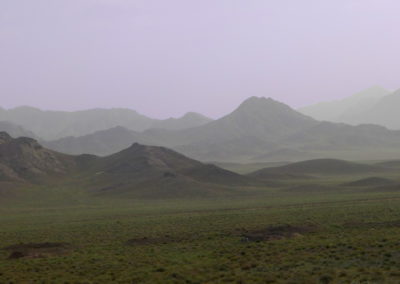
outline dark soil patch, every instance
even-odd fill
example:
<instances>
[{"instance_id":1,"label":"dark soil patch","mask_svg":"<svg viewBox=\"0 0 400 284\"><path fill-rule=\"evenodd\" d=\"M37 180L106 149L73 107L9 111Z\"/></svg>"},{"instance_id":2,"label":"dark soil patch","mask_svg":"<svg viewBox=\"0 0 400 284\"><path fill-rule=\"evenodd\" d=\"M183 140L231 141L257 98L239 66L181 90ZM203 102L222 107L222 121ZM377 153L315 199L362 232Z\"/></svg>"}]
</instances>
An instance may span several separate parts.
<instances>
[{"instance_id":1,"label":"dark soil patch","mask_svg":"<svg viewBox=\"0 0 400 284\"><path fill-rule=\"evenodd\" d=\"M35 258L43 258L56 256L65 255L69 253L72 249L70 245L66 243L52 243L46 242L44 243L34 243L20 244L9 246L2 249L10 252L8 259Z\"/></svg>"},{"instance_id":2,"label":"dark soil patch","mask_svg":"<svg viewBox=\"0 0 400 284\"><path fill-rule=\"evenodd\" d=\"M265 241L278 240L287 238L291 238L303 236L305 234L310 233L316 231L316 227L311 225L307 226L303 226L281 225L276 226L271 226L261 230L246 232L242 235L242 241L247 242L256 242Z\"/></svg>"},{"instance_id":3,"label":"dark soil patch","mask_svg":"<svg viewBox=\"0 0 400 284\"><path fill-rule=\"evenodd\" d=\"M182 237L174 237L167 235L163 236L157 237L146 237L134 238L127 241L126 244L130 246L141 245L149 245L156 244L154 245L164 244L175 243L185 241L186 239Z\"/></svg>"}]
</instances>

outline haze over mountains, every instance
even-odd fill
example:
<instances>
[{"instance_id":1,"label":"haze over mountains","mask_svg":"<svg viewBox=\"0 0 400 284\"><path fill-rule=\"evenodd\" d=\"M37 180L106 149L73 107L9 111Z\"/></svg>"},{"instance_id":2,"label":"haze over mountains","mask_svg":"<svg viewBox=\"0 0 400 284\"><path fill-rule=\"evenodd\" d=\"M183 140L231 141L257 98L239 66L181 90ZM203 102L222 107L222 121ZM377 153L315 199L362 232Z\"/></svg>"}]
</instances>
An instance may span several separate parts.
<instances>
[{"instance_id":1,"label":"haze over mountains","mask_svg":"<svg viewBox=\"0 0 400 284\"><path fill-rule=\"evenodd\" d=\"M0 121L7 121L25 128L34 133L43 140L53 140L69 136L80 136L107 129L118 126L121 126L131 130L140 131L151 128L174 129L184 129L202 125L212 120L198 113L190 112L179 118L171 118L164 120L153 119L140 114L134 110L126 109L94 109L74 112L56 111L45 111L31 107L20 107L7 110L0 108Z\"/></svg>"},{"instance_id":2,"label":"haze over mountains","mask_svg":"<svg viewBox=\"0 0 400 284\"><path fill-rule=\"evenodd\" d=\"M347 98L340 100L328 102L323 102L298 109L302 113L308 115L318 120L321 120L335 122L341 122L354 125L365 124L375 124L384 126L390 129L400 129L400 117L398 114L398 110L400 106L400 89L392 93L379 86L375 86Z\"/></svg>"},{"instance_id":3,"label":"haze over mountains","mask_svg":"<svg viewBox=\"0 0 400 284\"><path fill-rule=\"evenodd\" d=\"M169 147L190 157L204 161L246 162L251 161L298 161L307 159L328 157L333 158L368 159L384 159L392 157L398 153L397 149L400 145L400 131L391 131L381 126L371 125L353 126L339 123L321 122L295 111L285 104L266 98L251 97L245 101L233 112L219 119L197 127L181 130L150 129L142 132L136 132L119 127L80 137L70 137L46 143L47 147L59 151L74 154L90 153L100 155L108 155L128 147L132 142Z\"/></svg>"},{"instance_id":4,"label":"haze over mountains","mask_svg":"<svg viewBox=\"0 0 400 284\"><path fill-rule=\"evenodd\" d=\"M400 105L398 92L387 95L387 91L379 87L374 87L341 101L320 104L296 111L284 104L270 98L252 97L246 100L236 109L228 115L213 121L199 114L190 113L178 119L157 120L148 118L130 110L121 109L101 110L93 110L78 112L46 112L31 108L19 108L1 112L4 118L8 118L13 121L0 122L0 131L8 131L13 137L26 136L38 139L45 147L59 152L76 155L89 154L104 156L110 155L129 147L134 142L149 145L169 147L192 158L203 161L242 162L267 162L298 161L317 158L344 158L356 160L400 158L397 150L400 145L400 132L389 130L381 126L372 124L350 125L350 114L354 122L357 117L361 122L390 122L394 129L398 118L396 105ZM336 120L349 119L348 124L324 121L320 121L302 113L308 113L326 120ZM68 136L51 141L47 141L28 126L48 136ZM87 133L79 136L71 136L66 133ZM24 123L24 128L14 122Z\"/></svg>"},{"instance_id":5,"label":"haze over mountains","mask_svg":"<svg viewBox=\"0 0 400 284\"><path fill-rule=\"evenodd\" d=\"M11 136L15 138L22 137L28 137L36 139L38 139L34 133L20 126L15 124L8 121L0 121L0 131L6 132Z\"/></svg>"}]
</instances>

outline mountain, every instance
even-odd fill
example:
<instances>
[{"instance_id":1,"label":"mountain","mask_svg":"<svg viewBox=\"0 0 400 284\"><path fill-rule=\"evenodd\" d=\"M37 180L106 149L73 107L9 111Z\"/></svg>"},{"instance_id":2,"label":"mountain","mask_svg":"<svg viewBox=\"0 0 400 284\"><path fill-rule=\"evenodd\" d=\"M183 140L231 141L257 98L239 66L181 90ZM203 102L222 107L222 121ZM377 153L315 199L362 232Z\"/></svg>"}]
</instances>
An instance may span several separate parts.
<instances>
[{"instance_id":1,"label":"mountain","mask_svg":"<svg viewBox=\"0 0 400 284\"><path fill-rule=\"evenodd\" d=\"M44 177L62 175L66 174L76 167L76 159L73 157L55 152L44 148L35 140L31 138L23 137L17 138L15 139L5 132L0 132L0 181L37 181Z\"/></svg>"},{"instance_id":2,"label":"mountain","mask_svg":"<svg viewBox=\"0 0 400 284\"><path fill-rule=\"evenodd\" d=\"M172 150L163 147L147 146L136 143L121 152L105 157L86 155L77 156L62 154L42 147L36 140L24 137L15 139L6 133L0 132L0 186L12 183L24 183L44 184L52 180L58 185L69 184L72 179L74 188L87 191L93 194L129 194L135 196L157 198L165 197L198 196L231 192L239 190L239 186L246 186L254 183L251 179L210 164L205 164L189 158Z\"/></svg>"},{"instance_id":3,"label":"mountain","mask_svg":"<svg viewBox=\"0 0 400 284\"><path fill-rule=\"evenodd\" d=\"M301 113L308 115L318 120L322 120L334 122L341 122L353 125L368 124L373 124L380 125L393 130L400 130L400 118L398 114L398 110L400 106L400 90L391 93L380 87L374 87L342 100L330 102L325 102L299 109Z\"/></svg>"},{"instance_id":4,"label":"mountain","mask_svg":"<svg viewBox=\"0 0 400 284\"><path fill-rule=\"evenodd\" d=\"M97 159L95 163L88 167L89 172L95 173L94 183L92 175L90 178L91 182L90 186L91 190L100 194L119 193L125 193L130 192L143 197L157 197L191 195L205 195L211 193L215 190L229 191L229 186L242 186L251 184L253 182L248 178L240 175L220 168L214 165L204 164L198 161L188 158L183 155L169 149L163 147L147 146L136 143L130 147L122 151L107 157Z\"/></svg>"},{"instance_id":5,"label":"mountain","mask_svg":"<svg viewBox=\"0 0 400 284\"><path fill-rule=\"evenodd\" d=\"M231 113L219 119L198 127L180 130L151 129L141 132L134 132L121 128L115 128L81 137L67 138L51 142L47 146L58 151L76 154L87 153L101 155L106 155L112 152L121 150L134 142L152 145L169 147L192 158L203 161L238 162L256 161L260 162L281 161L295 161L327 157L345 159L386 159L400 157L398 150L400 146L400 132L373 125L350 126L342 123L320 122L302 114L281 103L271 99L252 97L243 102L238 108Z\"/></svg>"},{"instance_id":6,"label":"mountain","mask_svg":"<svg viewBox=\"0 0 400 284\"><path fill-rule=\"evenodd\" d=\"M20 126L10 122L6 121L0 121L0 132L6 132L11 136L15 138L20 137L28 137L36 139L36 135L32 132L28 130L27 130Z\"/></svg>"},{"instance_id":7,"label":"mountain","mask_svg":"<svg viewBox=\"0 0 400 284\"><path fill-rule=\"evenodd\" d=\"M127 109L94 109L74 112L56 111L45 111L30 107L20 107L9 110L0 109L0 120L12 122L32 131L44 140L54 140L68 136L83 136L98 131L120 126L124 127L131 130L140 131L152 128L175 129L181 129L199 126L207 123L212 120L197 113L189 113L178 119L174 118L163 120L152 119L140 114L133 110Z\"/></svg>"},{"instance_id":8,"label":"mountain","mask_svg":"<svg viewBox=\"0 0 400 284\"><path fill-rule=\"evenodd\" d=\"M295 111L285 104L276 101L270 98L258 97L251 97L243 102L238 108L231 113L219 119L202 126L173 133L164 132L152 130L143 132L155 141L162 141L178 151L197 159L204 160L235 161L247 158L268 149L273 149L277 147L281 139L290 135L306 129L319 123L311 118Z\"/></svg>"},{"instance_id":9,"label":"mountain","mask_svg":"<svg viewBox=\"0 0 400 284\"><path fill-rule=\"evenodd\" d=\"M137 142L154 145L170 147L193 158L205 161L226 160L224 161L243 159L254 156L258 153L263 153L278 146L281 139L318 124L318 122L295 111L285 104L266 98L251 97L243 102L236 110L220 119L208 123L202 126L181 130L150 129L140 133L135 133L120 129L112 129L83 137L67 138L47 144L50 148L69 153L81 154L83 150L89 150L87 153L103 155L110 152L102 147L97 147L98 143L110 145L121 145L115 148L124 146L130 143ZM84 149L78 146L83 144L87 145ZM103 141L97 143L94 141Z\"/></svg>"},{"instance_id":10,"label":"mountain","mask_svg":"<svg viewBox=\"0 0 400 284\"><path fill-rule=\"evenodd\" d=\"M382 125L390 129L400 129L400 118L399 114L400 104L400 90L398 90L393 93L382 98L372 107L367 111L352 117L352 119L348 121L353 124L368 123Z\"/></svg>"},{"instance_id":11,"label":"mountain","mask_svg":"<svg viewBox=\"0 0 400 284\"><path fill-rule=\"evenodd\" d=\"M318 103L313 105L304 107L299 109L299 112L321 121L352 123L353 118L368 111L372 107L382 98L390 93L390 92L379 86L374 86L349 97L339 100Z\"/></svg>"}]
</instances>

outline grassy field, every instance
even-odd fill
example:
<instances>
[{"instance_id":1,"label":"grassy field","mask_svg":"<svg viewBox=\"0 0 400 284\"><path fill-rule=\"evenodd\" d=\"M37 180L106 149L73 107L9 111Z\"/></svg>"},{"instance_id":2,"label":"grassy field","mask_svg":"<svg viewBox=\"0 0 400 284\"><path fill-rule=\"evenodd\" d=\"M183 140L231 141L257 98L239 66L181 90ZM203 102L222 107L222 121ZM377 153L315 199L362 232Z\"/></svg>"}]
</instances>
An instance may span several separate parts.
<instances>
[{"instance_id":1,"label":"grassy field","mask_svg":"<svg viewBox=\"0 0 400 284\"><path fill-rule=\"evenodd\" d=\"M379 191L366 188L352 188L309 190L306 185L299 192L282 188L268 188L252 191L245 195L214 199L144 200L91 197L82 193L78 189L56 188L27 188L24 197L2 201L0 209L0 283L345 283L400 283L400 245L400 191L393 190ZM317 182L329 185L343 183L351 178L324 177Z\"/></svg>"}]
</instances>

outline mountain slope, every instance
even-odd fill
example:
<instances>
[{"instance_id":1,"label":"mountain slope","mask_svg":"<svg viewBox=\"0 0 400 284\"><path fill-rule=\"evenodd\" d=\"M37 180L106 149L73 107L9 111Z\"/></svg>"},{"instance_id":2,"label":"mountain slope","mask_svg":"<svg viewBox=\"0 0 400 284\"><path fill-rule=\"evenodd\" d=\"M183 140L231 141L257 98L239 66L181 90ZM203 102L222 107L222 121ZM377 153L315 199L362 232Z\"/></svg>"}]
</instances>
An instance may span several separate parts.
<instances>
[{"instance_id":1,"label":"mountain slope","mask_svg":"<svg viewBox=\"0 0 400 284\"><path fill-rule=\"evenodd\" d=\"M365 173L374 173L384 171L384 169L377 166L355 163L342 160L332 159L316 159L312 160L294 163L279 167L272 167L259 170L248 175L249 176L257 178L269 177L275 175L311 175L315 174L332 175L347 175Z\"/></svg>"},{"instance_id":2,"label":"mountain slope","mask_svg":"<svg viewBox=\"0 0 400 284\"><path fill-rule=\"evenodd\" d=\"M238 108L231 113L219 119L200 127L180 131L173 134L159 131L146 131L145 133L155 141L163 141L167 145L191 157L202 160L222 160L226 161L233 160L244 159L267 149L272 149L277 146L279 140L292 134L317 124L317 122L311 118L301 114L295 111L285 104L275 101L270 98L259 97L251 97L243 102Z\"/></svg>"},{"instance_id":3,"label":"mountain slope","mask_svg":"<svg viewBox=\"0 0 400 284\"><path fill-rule=\"evenodd\" d=\"M11 136L4 132L0 132L0 181L37 181L44 177L52 175L62 175L66 174L76 167L75 157L73 157L55 152L44 148L35 140L30 138L22 137L14 139Z\"/></svg>"},{"instance_id":4,"label":"mountain slope","mask_svg":"<svg viewBox=\"0 0 400 284\"><path fill-rule=\"evenodd\" d=\"M130 130L123 127L115 127L107 130L100 131L80 137L73 137L71 136L48 142L42 142L44 146L57 151L73 155L88 153L95 155L102 156L110 155L129 147L134 142L146 144L152 144L149 139L145 139L146 136L141 133Z\"/></svg>"},{"instance_id":5,"label":"mountain slope","mask_svg":"<svg viewBox=\"0 0 400 284\"><path fill-rule=\"evenodd\" d=\"M253 181L249 178L220 168L214 165L203 164L167 148L141 145L136 143L121 152L102 158L88 155L75 156L62 154L47 149L31 138L13 138L3 131L0 135L0 185L25 183L44 184L52 182L59 186L73 183L73 187L79 190L88 191L94 194L127 194L138 197L161 198L165 197L196 196L210 195L233 192L241 186L252 185Z\"/></svg>"},{"instance_id":6,"label":"mountain slope","mask_svg":"<svg viewBox=\"0 0 400 284\"><path fill-rule=\"evenodd\" d=\"M349 97L345 98L345 99L327 102L323 102L309 106L304 107L299 109L300 112L306 115L308 115L318 120L336 122L353 123L353 119L359 115L367 111L383 97L389 94L389 92L383 88L378 86L374 86Z\"/></svg>"},{"instance_id":7,"label":"mountain slope","mask_svg":"<svg viewBox=\"0 0 400 284\"><path fill-rule=\"evenodd\" d=\"M175 129L183 129L198 126L207 123L212 120L196 113L189 113L180 118L174 119L159 120L150 118L140 114L133 110L127 109L94 109L74 112L56 111L45 111L30 107L20 107L9 110L0 109L0 119L14 123L32 131L45 140L55 140L63 137L72 136L83 136L98 131L120 126L137 131L141 131L152 128Z\"/></svg>"},{"instance_id":8,"label":"mountain slope","mask_svg":"<svg viewBox=\"0 0 400 284\"><path fill-rule=\"evenodd\" d=\"M391 94L384 97L380 100L372 107L368 111L358 115L353 118L350 122L354 124L359 123L371 123L375 124L382 125L390 129L400 129L400 118L399 114L400 104L400 90L398 90Z\"/></svg>"},{"instance_id":9,"label":"mountain slope","mask_svg":"<svg viewBox=\"0 0 400 284\"><path fill-rule=\"evenodd\" d=\"M213 165L208 165L186 157L174 151L163 147L147 146L135 143L129 148L110 156L98 159L88 169L89 172L95 173L95 175L90 177L91 182L89 188L94 192L101 194L115 194L128 193L136 196L156 198L176 196L206 195L221 192L230 192L229 186L248 185L252 183L249 178L236 174Z\"/></svg>"},{"instance_id":10,"label":"mountain slope","mask_svg":"<svg viewBox=\"0 0 400 284\"><path fill-rule=\"evenodd\" d=\"M9 134L11 136L15 138L20 137L28 137L36 139L36 135L32 132L27 130L20 126L10 122L6 121L0 121L0 132L5 132Z\"/></svg>"}]
</instances>

